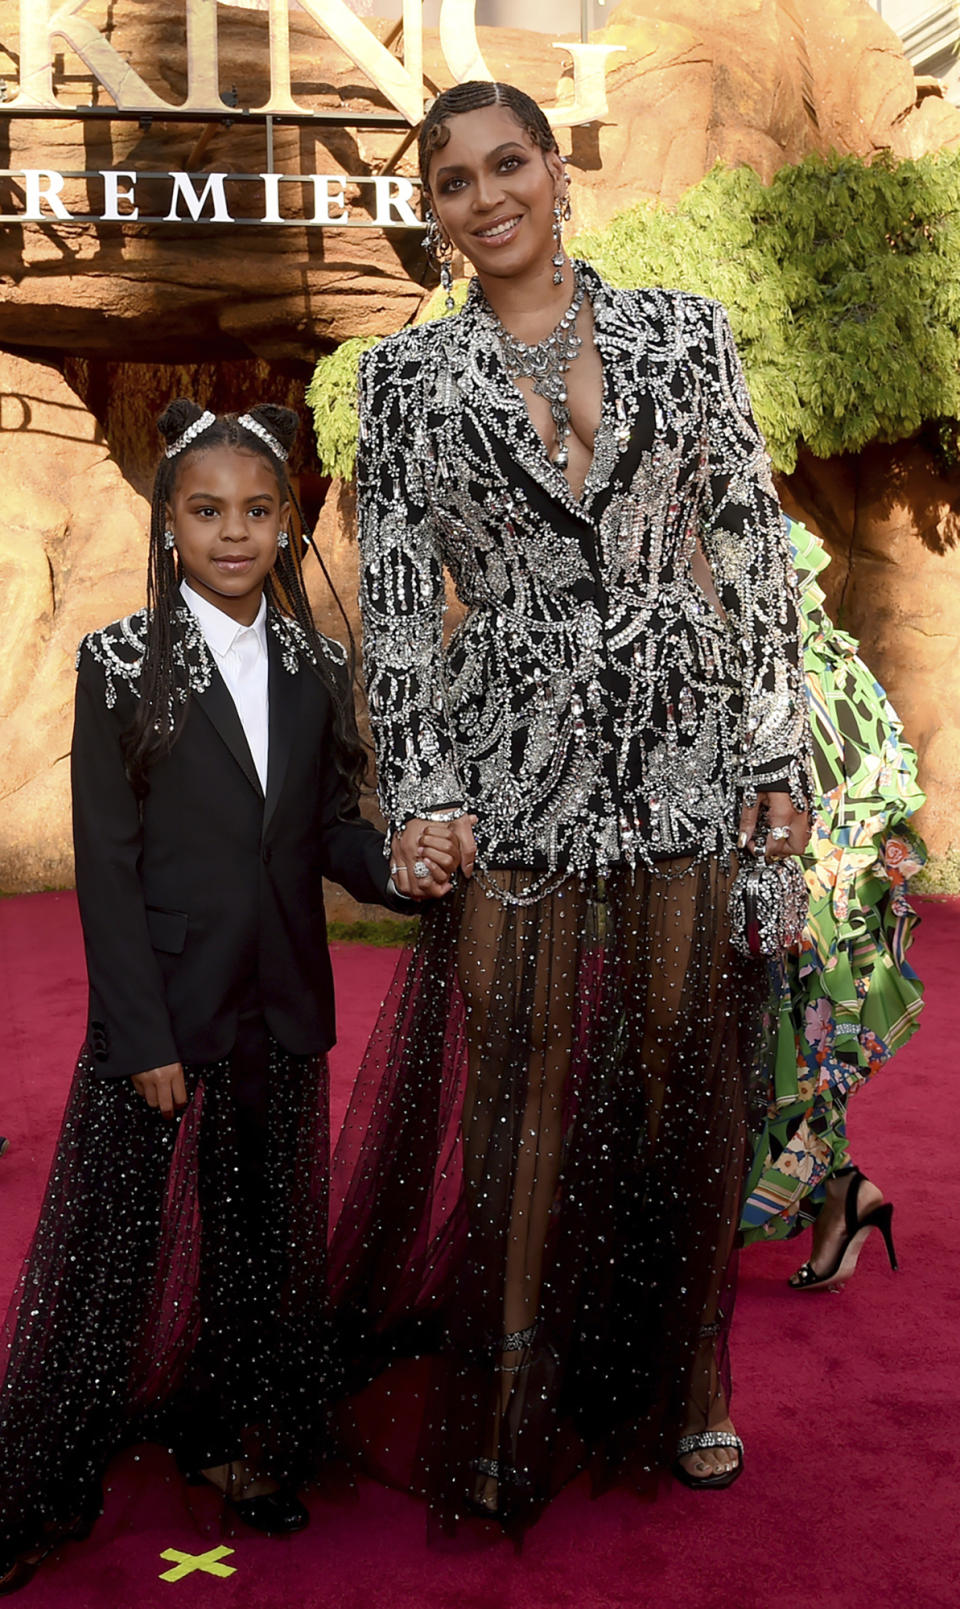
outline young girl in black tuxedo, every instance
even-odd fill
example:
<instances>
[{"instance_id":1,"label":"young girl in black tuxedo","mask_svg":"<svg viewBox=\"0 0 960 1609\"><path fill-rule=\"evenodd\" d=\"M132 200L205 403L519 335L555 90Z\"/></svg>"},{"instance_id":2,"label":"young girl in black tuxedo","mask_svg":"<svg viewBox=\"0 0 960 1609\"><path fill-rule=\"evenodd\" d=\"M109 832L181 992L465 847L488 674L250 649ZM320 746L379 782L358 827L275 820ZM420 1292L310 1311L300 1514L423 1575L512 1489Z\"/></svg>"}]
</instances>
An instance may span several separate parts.
<instances>
[{"instance_id":1,"label":"young girl in black tuxedo","mask_svg":"<svg viewBox=\"0 0 960 1609\"><path fill-rule=\"evenodd\" d=\"M144 1437L171 1444L185 1476L217 1486L240 1519L270 1535L298 1530L308 1519L295 1491L322 1453L333 1372L326 1323L325 1269L328 1115L325 1053L334 1041L333 993L321 879L334 878L359 900L414 910L409 900L445 894L458 859L446 826L428 828L414 879L385 860L383 839L356 806L364 765L343 650L316 631L303 587L284 464L298 421L289 410L266 405L222 418L180 400L158 422L166 446L153 496L147 608L86 637L80 647L72 768L77 885L90 985L89 1024L38 1229L15 1299L10 1354L0 1398L0 1591L21 1586L45 1551L66 1536L84 1534L98 1509L102 1471L113 1450Z\"/></svg>"}]
</instances>

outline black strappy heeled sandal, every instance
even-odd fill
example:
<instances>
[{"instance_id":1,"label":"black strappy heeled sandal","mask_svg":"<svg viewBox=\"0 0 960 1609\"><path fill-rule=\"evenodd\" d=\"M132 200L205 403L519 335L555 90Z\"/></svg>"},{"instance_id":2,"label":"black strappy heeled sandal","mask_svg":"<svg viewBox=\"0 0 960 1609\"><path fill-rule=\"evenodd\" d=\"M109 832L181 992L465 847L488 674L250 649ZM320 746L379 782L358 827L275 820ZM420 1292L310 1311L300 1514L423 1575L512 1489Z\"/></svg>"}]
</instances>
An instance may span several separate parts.
<instances>
[{"instance_id":1,"label":"black strappy heeled sandal","mask_svg":"<svg viewBox=\"0 0 960 1609\"><path fill-rule=\"evenodd\" d=\"M839 1291L855 1271L860 1253L871 1230L878 1229L883 1237L892 1271L897 1271L898 1265L892 1235L893 1205L886 1201L860 1217L857 1210L857 1201L861 1184L868 1182L859 1169L855 1169L844 1199L845 1235L831 1268L818 1274L809 1261L800 1267L789 1279L790 1288L797 1290L826 1290Z\"/></svg>"},{"instance_id":2,"label":"black strappy heeled sandal","mask_svg":"<svg viewBox=\"0 0 960 1609\"><path fill-rule=\"evenodd\" d=\"M499 1457L475 1457L469 1465L474 1487L464 1498L464 1506L472 1516L501 1523L505 1518L505 1509L500 1500L501 1491L518 1484L516 1471ZM494 1351L499 1360L496 1366L498 1374L518 1375L524 1373L529 1366L529 1359L512 1366L502 1362L504 1354L524 1354L529 1352L537 1335L538 1322L535 1318L533 1323L523 1329L507 1333L496 1344Z\"/></svg>"},{"instance_id":3,"label":"black strappy heeled sandal","mask_svg":"<svg viewBox=\"0 0 960 1609\"><path fill-rule=\"evenodd\" d=\"M676 1479L692 1490L714 1490L726 1488L733 1484L743 1472L744 1458L743 1441L733 1432L708 1429L702 1432L692 1433L681 1438L677 1446L677 1453L672 1472ZM698 1477L685 1468L679 1460L691 1453L717 1447L736 1447L738 1456L736 1465L732 1469L714 1474Z\"/></svg>"}]
</instances>

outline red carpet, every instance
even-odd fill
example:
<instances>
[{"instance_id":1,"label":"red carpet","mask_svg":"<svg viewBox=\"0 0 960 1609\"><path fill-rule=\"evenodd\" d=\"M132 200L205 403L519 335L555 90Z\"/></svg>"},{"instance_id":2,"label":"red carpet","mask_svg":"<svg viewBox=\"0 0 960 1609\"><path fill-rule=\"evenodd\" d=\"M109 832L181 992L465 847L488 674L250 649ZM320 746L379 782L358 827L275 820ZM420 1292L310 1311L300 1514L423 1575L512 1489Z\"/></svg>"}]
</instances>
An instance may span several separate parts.
<instances>
[{"instance_id":1,"label":"red carpet","mask_svg":"<svg viewBox=\"0 0 960 1609\"><path fill-rule=\"evenodd\" d=\"M851 1110L855 1156L897 1202L895 1222L902 1273L892 1276L873 1236L854 1280L839 1297L791 1294L784 1278L799 1260L797 1244L755 1248L746 1254L733 1341L736 1422L747 1444L746 1473L729 1493L692 1494L674 1485L652 1506L618 1493L591 1502L580 1483L563 1492L517 1558L505 1542L444 1551L425 1546L423 1512L414 1501L363 1483L357 1497L314 1502L312 1529L286 1543L219 1534L213 1498L187 1496L159 1450L126 1455L112 1468L105 1516L89 1541L66 1548L16 1600L27 1609L195 1609L646 1609L809 1609L945 1609L958 1603L956 1491L960 1313L952 1190L960 901L922 901L923 922L912 958L929 986L922 1031ZM0 1129L12 1142L0 1165L0 1301L6 1301L33 1225L81 1030L84 986L79 929L72 895L51 894L0 901ZM368 1027L396 961L392 952L338 946L336 957L342 1038L333 1060L335 1120L339 1118ZM174 1583L158 1579L174 1566L165 1549L196 1556L221 1546L234 1549L223 1561L229 1577L193 1570Z\"/></svg>"}]
</instances>

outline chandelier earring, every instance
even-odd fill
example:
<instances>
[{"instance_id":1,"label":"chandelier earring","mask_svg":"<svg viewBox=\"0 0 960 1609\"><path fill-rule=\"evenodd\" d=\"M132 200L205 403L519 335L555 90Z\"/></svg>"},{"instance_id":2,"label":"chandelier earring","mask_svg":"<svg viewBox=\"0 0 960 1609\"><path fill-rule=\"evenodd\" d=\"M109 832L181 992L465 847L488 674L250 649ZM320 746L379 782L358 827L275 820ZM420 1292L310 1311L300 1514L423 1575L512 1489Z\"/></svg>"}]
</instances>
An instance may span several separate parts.
<instances>
[{"instance_id":1,"label":"chandelier earring","mask_svg":"<svg viewBox=\"0 0 960 1609\"><path fill-rule=\"evenodd\" d=\"M163 534L164 549L169 552L175 548L175 534L170 528L166 528Z\"/></svg>"},{"instance_id":2,"label":"chandelier earring","mask_svg":"<svg viewBox=\"0 0 960 1609\"><path fill-rule=\"evenodd\" d=\"M555 244L555 251L551 261L554 269L553 284L560 285L563 281L563 269L565 262L562 240L564 223L570 220L572 213L568 187L562 195L557 196L553 211L554 218L553 229Z\"/></svg>"},{"instance_id":3,"label":"chandelier earring","mask_svg":"<svg viewBox=\"0 0 960 1609\"><path fill-rule=\"evenodd\" d=\"M554 215L553 230L555 249L552 261L554 270L553 277L553 283L559 286L563 280L563 268L565 259L562 244L563 222L561 205L559 197L555 202L553 211Z\"/></svg>"},{"instance_id":4,"label":"chandelier earring","mask_svg":"<svg viewBox=\"0 0 960 1609\"><path fill-rule=\"evenodd\" d=\"M445 312L450 313L456 310L452 292L453 280L452 269L453 245L443 233L432 209L428 209L426 215L427 231L421 243L428 256L439 269L441 286L445 294Z\"/></svg>"}]
</instances>

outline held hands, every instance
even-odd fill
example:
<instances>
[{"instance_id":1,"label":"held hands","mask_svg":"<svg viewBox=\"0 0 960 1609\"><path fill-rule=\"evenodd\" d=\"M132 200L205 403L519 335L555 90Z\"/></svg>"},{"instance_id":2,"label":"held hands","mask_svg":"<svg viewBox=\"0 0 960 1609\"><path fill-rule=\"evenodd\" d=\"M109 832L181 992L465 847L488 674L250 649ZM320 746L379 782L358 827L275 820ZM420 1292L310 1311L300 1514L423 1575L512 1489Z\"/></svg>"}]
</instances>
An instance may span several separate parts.
<instances>
[{"instance_id":1,"label":"held hands","mask_svg":"<svg viewBox=\"0 0 960 1609\"><path fill-rule=\"evenodd\" d=\"M188 1103L182 1063L170 1064L131 1076L131 1081L138 1094L144 1098L149 1106L159 1109L165 1118L172 1119L176 1112L185 1108Z\"/></svg>"},{"instance_id":2,"label":"held hands","mask_svg":"<svg viewBox=\"0 0 960 1609\"><path fill-rule=\"evenodd\" d=\"M397 891L416 901L442 897L452 889L452 875L459 867L467 878L472 877L476 855L473 827L478 817L465 813L450 823L438 823L416 818L408 822L402 833L394 836L391 847L391 871ZM425 867L428 875L419 877L415 874Z\"/></svg>"},{"instance_id":3,"label":"held hands","mask_svg":"<svg viewBox=\"0 0 960 1609\"><path fill-rule=\"evenodd\" d=\"M740 815L738 845L742 850L745 846L754 855L762 846L765 860L769 861L803 853L807 846L810 836L809 812L797 810L787 792L775 791L758 793L757 804L743 807ZM760 811L765 810L766 836L759 845L755 837Z\"/></svg>"}]
</instances>

